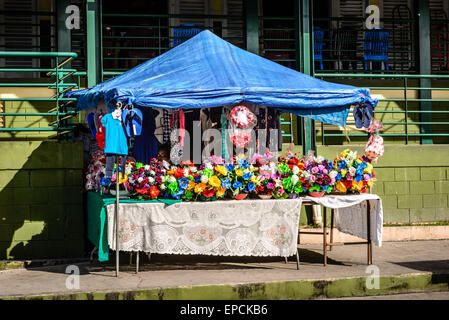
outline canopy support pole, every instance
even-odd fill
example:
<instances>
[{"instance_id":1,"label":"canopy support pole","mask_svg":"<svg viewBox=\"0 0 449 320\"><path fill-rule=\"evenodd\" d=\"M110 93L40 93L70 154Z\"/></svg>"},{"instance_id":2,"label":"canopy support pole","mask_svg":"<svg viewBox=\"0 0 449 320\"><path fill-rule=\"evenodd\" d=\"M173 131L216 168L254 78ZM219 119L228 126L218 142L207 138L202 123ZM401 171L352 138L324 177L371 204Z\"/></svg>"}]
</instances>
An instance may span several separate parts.
<instances>
[{"instance_id":1,"label":"canopy support pole","mask_svg":"<svg viewBox=\"0 0 449 320\"><path fill-rule=\"evenodd\" d=\"M311 18L312 9L310 0L296 0L295 2L296 30L298 30L297 36L296 36L298 44L297 57L297 69L301 72L307 75L313 76L313 58L312 54L313 50L313 32L311 32L312 23ZM315 137L314 122L312 119L303 117L298 117L297 120L301 130L298 130L299 140L302 144L303 154L307 154L311 150L315 151Z\"/></svg>"},{"instance_id":2,"label":"canopy support pole","mask_svg":"<svg viewBox=\"0 0 449 320\"><path fill-rule=\"evenodd\" d=\"M120 179L119 172L119 155L117 155L116 158L116 195L115 216L115 230L116 250L116 277L120 276L119 275L119 177Z\"/></svg>"}]
</instances>

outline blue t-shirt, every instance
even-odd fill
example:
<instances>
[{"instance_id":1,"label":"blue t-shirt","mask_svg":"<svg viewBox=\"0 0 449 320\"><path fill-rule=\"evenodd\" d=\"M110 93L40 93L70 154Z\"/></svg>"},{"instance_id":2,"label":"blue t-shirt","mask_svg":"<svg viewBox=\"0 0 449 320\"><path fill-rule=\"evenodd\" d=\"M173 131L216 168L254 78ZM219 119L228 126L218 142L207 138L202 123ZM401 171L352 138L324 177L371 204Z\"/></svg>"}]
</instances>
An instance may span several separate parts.
<instances>
[{"instance_id":1,"label":"blue t-shirt","mask_svg":"<svg viewBox=\"0 0 449 320\"><path fill-rule=\"evenodd\" d=\"M128 155L128 146L127 141L122 123L119 119L114 119L110 113L102 117L101 122L105 128L106 132L105 141L105 146L104 153L108 154Z\"/></svg>"}]
</instances>

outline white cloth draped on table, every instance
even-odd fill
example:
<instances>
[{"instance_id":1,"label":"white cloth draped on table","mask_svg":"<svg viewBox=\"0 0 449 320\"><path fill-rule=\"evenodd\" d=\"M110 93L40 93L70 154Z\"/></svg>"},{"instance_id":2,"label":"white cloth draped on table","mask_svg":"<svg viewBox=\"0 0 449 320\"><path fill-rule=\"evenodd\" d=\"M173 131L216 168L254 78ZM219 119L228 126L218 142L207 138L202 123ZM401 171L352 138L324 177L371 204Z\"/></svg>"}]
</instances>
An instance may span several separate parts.
<instances>
[{"instance_id":1,"label":"white cloth draped on table","mask_svg":"<svg viewBox=\"0 0 449 320\"><path fill-rule=\"evenodd\" d=\"M312 197L308 196L303 198L303 201L310 201L328 208L335 209L335 227L340 231L363 239L367 239L367 205L366 200L369 201L371 209L371 239L379 248L382 244L383 220L383 214L382 201L378 195L370 194L362 194L358 195L327 195L323 197Z\"/></svg>"},{"instance_id":2,"label":"white cloth draped on table","mask_svg":"<svg viewBox=\"0 0 449 320\"><path fill-rule=\"evenodd\" d=\"M119 250L124 251L141 251L150 253L173 254L192 254L226 256L281 256L286 257L295 255L297 251L297 241L299 218L303 198L288 200L257 200L198 202L182 202L169 205L162 203L119 203ZM108 224L108 244L111 249L115 251L115 204L107 205Z\"/></svg>"}]
</instances>

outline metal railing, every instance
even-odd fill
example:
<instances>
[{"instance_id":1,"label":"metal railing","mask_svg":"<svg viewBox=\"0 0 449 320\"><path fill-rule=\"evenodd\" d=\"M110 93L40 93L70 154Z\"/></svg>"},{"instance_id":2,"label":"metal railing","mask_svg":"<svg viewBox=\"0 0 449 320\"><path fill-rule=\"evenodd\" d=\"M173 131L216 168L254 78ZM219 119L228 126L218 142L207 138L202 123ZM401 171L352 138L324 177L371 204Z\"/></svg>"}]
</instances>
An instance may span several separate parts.
<instances>
[{"instance_id":1,"label":"metal railing","mask_svg":"<svg viewBox=\"0 0 449 320\"><path fill-rule=\"evenodd\" d=\"M0 117L4 118L3 125L0 129L0 133L5 132L55 132L58 139L66 138L72 129L71 120L76 113L68 104L77 99L71 98L64 98L63 95L66 91L79 88L80 75L75 68L65 68L65 65L77 57L77 53L67 52L32 52L0 51L0 59L6 57L19 57L32 59L51 58L53 62L53 66L48 68L0 68L0 73L5 72L12 72L21 74L32 73L44 73L47 77L51 78L51 82L45 82L33 83L20 81L14 82L4 82L0 83L0 87L41 88L48 88L55 92L51 97L11 97L15 92L0 95L0 103L9 102L47 102L51 108L45 112L4 112L0 113ZM8 126L9 123L14 124L14 121L8 121L8 117L37 117L39 123L42 117L51 117L48 123L48 127L31 127L34 122L29 122L30 126L20 127ZM73 83L73 79L78 75L78 83ZM6 105L3 111L7 111Z\"/></svg>"},{"instance_id":2,"label":"metal railing","mask_svg":"<svg viewBox=\"0 0 449 320\"><path fill-rule=\"evenodd\" d=\"M192 24L191 28L198 28L211 31L237 46L243 48L245 42L244 23L244 15L213 15L157 14L108 13L102 12L102 46L103 68L102 72L103 78L120 74L145 61L156 57L173 47L175 38L174 33L175 28L188 28L182 24Z\"/></svg>"},{"instance_id":3,"label":"metal railing","mask_svg":"<svg viewBox=\"0 0 449 320\"><path fill-rule=\"evenodd\" d=\"M383 121L385 129L379 134L387 139L392 138L401 138L407 145L412 137L420 140L421 143L449 143L449 75L421 75L399 74L394 75L358 74L336 74L316 73L315 77L328 81L350 84L357 80L357 86L364 86L370 89L373 96L379 96L379 102L374 111L377 120ZM321 123L320 128L322 145L326 144L326 138L367 137L367 132L344 132L337 127L328 127ZM348 122L347 126L354 126L355 122ZM382 85L378 86L374 83L381 81ZM441 95L437 98L432 98L432 95ZM396 130L399 125L399 132L391 132Z\"/></svg>"}]
</instances>

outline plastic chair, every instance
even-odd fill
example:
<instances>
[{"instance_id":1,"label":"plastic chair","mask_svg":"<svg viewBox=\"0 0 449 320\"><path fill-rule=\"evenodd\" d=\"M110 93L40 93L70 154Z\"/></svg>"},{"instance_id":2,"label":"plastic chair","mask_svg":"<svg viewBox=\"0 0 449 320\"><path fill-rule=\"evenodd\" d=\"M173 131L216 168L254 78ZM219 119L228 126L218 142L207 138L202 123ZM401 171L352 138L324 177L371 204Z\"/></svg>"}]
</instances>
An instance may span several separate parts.
<instances>
[{"instance_id":1,"label":"plastic chair","mask_svg":"<svg viewBox=\"0 0 449 320\"><path fill-rule=\"evenodd\" d=\"M383 31L380 29L375 30L365 31L364 44L364 50L365 70L368 70L368 61L374 61L384 63L386 70L389 70L388 58L389 38L390 33L387 31Z\"/></svg>"},{"instance_id":2,"label":"plastic chair","mask_svg":"<svg viewBox=\"0 0 449 320\"><path fill-rule=\"evenodd\" d=\"M323 55L322 50L325 44L323 41L324 39L324 32L321 28L315 27L314 30L314 59L315 61L319 61L320 69L322 70L324 69L323 64Z\"/></svg>"},{"instance_id":3,"label":"plastic chair","mask_svg":"<svg viewBox=\"0 0 449 320\"><path fill-rule=\"evenodd\" d=\"M180 27L174 29L174 34L173 47L175 47L186 41L201 32L202 30L193 24L181 24Z\"/></svg>"}]
</instances>

